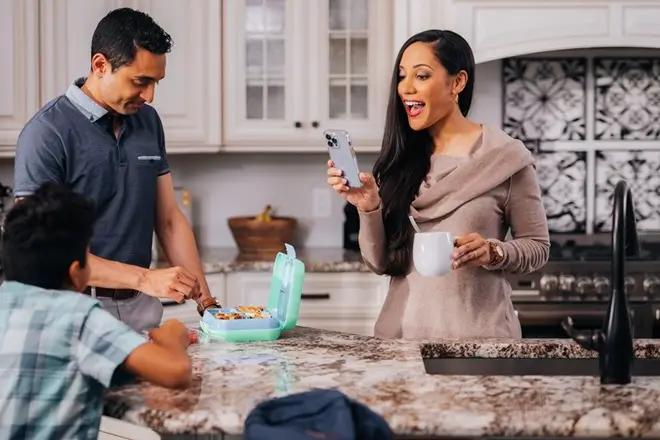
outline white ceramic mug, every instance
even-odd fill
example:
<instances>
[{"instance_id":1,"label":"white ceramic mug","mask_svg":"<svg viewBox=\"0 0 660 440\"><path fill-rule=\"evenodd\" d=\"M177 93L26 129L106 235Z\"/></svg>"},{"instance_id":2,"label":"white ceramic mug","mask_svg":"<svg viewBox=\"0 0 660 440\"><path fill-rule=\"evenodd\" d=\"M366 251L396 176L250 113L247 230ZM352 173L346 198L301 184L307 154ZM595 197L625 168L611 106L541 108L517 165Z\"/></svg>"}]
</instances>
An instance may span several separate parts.
<instances>
[{"instance_id":1,"label":"white ceramic mug","mask_svg":"<svg viewBox=\"0 0 660 440\"><path fill-rule=\"evenodd\" d=\"M413 252L413 261L415 268L420 275L429 277L434 276L442 276L448 273L452 270L452 262L451 255L454 250L454 238L451 233L445 232L419 232L414 235Z\"/></svg>"}]
</instances>

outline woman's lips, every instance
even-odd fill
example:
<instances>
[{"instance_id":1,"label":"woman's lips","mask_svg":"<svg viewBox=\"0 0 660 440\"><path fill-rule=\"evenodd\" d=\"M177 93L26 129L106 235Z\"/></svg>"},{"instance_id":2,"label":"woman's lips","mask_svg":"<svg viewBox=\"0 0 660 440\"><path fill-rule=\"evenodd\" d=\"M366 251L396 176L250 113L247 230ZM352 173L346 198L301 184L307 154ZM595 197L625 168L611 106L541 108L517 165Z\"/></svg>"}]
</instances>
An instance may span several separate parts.
<instances>
[{"instance_id":1,"label":"woman's lips","mask_svg":"<svg viewBox=\"0 0 660 440\"><path fill-rule=\"evenodd\" d=\"M424 111L425 105L423 102L414 100L404 100L404 106L408 115L413 118L418 116Z\"/></svg>"}]
</instances>

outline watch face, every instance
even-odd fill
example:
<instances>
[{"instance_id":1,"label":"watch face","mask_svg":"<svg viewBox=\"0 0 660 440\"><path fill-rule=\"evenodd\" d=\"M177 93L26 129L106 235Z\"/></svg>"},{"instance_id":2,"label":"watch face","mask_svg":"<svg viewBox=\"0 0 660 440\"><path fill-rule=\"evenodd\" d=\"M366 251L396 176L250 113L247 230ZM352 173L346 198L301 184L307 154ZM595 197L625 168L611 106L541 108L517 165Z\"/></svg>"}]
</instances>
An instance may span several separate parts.
<instances>
[{"instance_id":1,"label":"watch face","mask_svg":"<svg viewBox=\"0 0 660 440\"><path fill-rule=\"evenodd\" d=\"M499 258L503 258L503 251L501 247L495 243L491 242L490 243L490 247L491 251L494 255L494 257Z\"/></svg>"}]
</instances>

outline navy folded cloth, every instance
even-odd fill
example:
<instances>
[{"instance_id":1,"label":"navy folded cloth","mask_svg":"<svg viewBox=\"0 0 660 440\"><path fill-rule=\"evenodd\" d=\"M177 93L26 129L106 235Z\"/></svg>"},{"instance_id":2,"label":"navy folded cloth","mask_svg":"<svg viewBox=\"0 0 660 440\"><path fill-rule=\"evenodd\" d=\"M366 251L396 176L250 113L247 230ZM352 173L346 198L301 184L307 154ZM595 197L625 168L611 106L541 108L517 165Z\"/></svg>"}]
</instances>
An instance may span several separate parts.
<instances>
[{"instance_id":1,"label":"navy folded cloth","mask_svg":"<svg viewBox=\"0 0 660 440\"><path fill-rule=\"evenodd\" d=\"M244 440L309 440L313 439L344 440L393 440L393 433L385 420L366 406L351 399L339 391L331 389L316 389L311 391L290 395L265 401L256 406L249 414L245 422L243 436Z\"/></svg>"}]
</instances>

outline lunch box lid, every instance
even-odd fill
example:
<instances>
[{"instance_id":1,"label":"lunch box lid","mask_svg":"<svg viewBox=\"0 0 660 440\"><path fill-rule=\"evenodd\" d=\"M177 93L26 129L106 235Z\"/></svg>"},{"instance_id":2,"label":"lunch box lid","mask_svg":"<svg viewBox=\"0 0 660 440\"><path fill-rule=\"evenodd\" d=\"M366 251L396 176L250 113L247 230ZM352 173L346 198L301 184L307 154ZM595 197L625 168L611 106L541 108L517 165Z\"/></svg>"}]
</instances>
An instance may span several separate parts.
<instances>
[{"instance_id":1,"label":"lunch box lid","mask_svg":"<svg viewBox=\"0 0 660 440\"><path fill-rule=\"evenodd\" d=\"M269 296L268 311L279 321L281 329L288 330L294 327L297 323L305 274L305 267L303 262L297 259L295 248L291 245L285 244L286 253L279 252L276 257L274 264L270 287Z\"/></svg>"}]
</instances>

